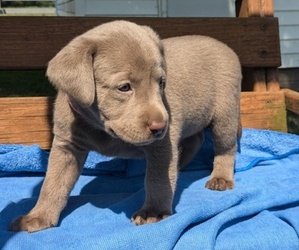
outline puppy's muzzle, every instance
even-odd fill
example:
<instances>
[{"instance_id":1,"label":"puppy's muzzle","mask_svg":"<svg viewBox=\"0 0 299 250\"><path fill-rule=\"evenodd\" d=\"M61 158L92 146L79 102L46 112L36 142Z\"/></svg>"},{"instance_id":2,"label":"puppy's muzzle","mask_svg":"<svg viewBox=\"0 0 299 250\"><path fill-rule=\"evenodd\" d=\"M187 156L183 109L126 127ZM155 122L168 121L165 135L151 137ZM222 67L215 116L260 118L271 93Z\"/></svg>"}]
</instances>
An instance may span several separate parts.
<instances>
[{"instance_id":1,"label":"puppy's muzzle","mask_svg":"<svg viewBox=\"0 0 299 250\"><path fill-rule=\"evenodd\" d=\"M158 139L162 137L163 137L165 131L167 127L167 123L165 122L151 122L153 123L149 124L149 128L155 138Z\"/></svg>"}]
</instances>

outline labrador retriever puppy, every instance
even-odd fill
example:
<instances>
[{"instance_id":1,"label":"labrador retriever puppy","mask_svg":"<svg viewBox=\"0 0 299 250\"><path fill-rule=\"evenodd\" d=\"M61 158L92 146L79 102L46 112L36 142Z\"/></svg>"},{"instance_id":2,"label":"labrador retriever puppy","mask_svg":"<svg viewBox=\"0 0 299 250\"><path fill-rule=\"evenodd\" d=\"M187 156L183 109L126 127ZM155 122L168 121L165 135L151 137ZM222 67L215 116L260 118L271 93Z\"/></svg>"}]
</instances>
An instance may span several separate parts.
<instances>
[{"instance_id":1,"label":"labrador retriever puppy","mask_svg":"<svg viewBox=\"0 0 299 250\"><path fill-rule=\"evenodd\" d=\"M160 40L158 36L151 28L124 21L114 21L99 26L75 38L48 63L47 75L52 83L58 90L54 114L54 138L47 173L36 206L26 215L20 217L13 222L10 229L14 231L23 230L34 232L57 225L61 211L66 205L68 197L80 174L89 151L94 150L106 155L127 158L147 158L147 167L145 181L146 195L144 205L132 217L132 222L138 225L159 221L172 214L172 203L177 181L178 169L189 163L203 142L203 129L209 126L213 135L215 156L213 170L206 187L213 190L226 190L234 187L234 164L237 145L237 136L240 131L240 115L239 104L241 81L241 70L238 58L232 50L222 43L211 38L202 36L186 36Z\"/></svg>"}]
</instances>

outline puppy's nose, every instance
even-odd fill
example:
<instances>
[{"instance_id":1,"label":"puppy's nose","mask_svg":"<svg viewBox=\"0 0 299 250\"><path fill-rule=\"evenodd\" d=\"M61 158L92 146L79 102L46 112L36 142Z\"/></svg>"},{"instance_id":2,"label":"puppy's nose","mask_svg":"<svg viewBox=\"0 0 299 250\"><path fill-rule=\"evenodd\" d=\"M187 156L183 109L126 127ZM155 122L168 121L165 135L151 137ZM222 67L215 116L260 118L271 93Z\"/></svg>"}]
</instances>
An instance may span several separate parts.
<instances>
[{"instance_id":1,"label":"puppy's nose","mask_svg":"<svg viewBox=\"0 0 299 250\"><path fill-rule=\"evenodd\" d=\"M157 138L158 138L163 135L164 132L166 128L166 122L154 122L156 121L152 122L149 126L149 128L154 136Z\"/></svg>"}]
</instances>

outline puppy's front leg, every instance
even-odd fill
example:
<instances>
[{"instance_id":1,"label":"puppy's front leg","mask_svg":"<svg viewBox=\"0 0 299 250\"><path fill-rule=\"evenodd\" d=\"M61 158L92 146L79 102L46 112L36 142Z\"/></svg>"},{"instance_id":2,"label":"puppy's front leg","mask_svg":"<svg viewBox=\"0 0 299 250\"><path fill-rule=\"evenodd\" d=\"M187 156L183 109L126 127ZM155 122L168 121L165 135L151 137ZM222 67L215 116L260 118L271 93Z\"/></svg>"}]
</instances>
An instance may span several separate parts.
<instances>
[{"instance_id":1,"label":"puppy's front leg","mask_svg":"<svg viewBox=\"0 0 299 250\"><path fill-rule=\"evenodd\" d=\"M69 195L80 174L88 152L77 150L74 146L62 143L54 139L54 141L49 160L48 168L38 201L34 208L26 215L20 217L13 222L10 228L13 231L24 231L33 232L52 227L57 225L61 211L65 207Z\"/></svg>"},{"instance_id":2,"label":"puppy's front leg","mask_svg":"<svg viewBox=\"0 0 299 250\"><path fill-rule=\"evenodd\" d=\"M172 205L174 193L176 185L178 169L177 170L178 158L178 147L176 144L171 146L170 141L167 146L163 145L151 146L148 152L146 152L147 156L147 167L145 181L146 197L145 202L141 209L134 214L131 219L136 225L140 225L159 221L171 215L172 213Z\"/></svg>"}]
</instances>

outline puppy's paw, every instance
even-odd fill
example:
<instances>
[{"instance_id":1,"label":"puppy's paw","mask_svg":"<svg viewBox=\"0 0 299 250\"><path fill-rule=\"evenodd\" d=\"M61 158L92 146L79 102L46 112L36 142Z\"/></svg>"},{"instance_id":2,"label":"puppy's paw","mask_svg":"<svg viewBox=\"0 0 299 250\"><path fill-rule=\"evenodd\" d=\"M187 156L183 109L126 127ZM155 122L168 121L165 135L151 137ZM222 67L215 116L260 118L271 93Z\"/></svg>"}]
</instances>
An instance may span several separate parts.
<instances>
[{"instance_id":1,"label":"puppy's paw","mask_svg":"<svg viewBox=\"0 0 299 250\"><path fill-rule=\"evenodd\" d=\"M40 230L55 226L53 222L52 224L46 217L47 216L38 216L26 215L18 218L12 223L9 229L11 231L27 231L31 233L32 232L40 231Z\"/></svg>"},{"instance_id":2,"label":"puppy's paw","mask_svg":"<svg viewBox=\"0 0 299 250\"><path fill-rule=\"evenodd\" d=\"M229 189L233 189L234 187L234 181L232 180L228 180L221 178L213 178L206 182L206 184L205 187L212 190L216 190L223 191Z\"/></svg>"},{"instance_id":3,"label":"puppy's paw","mask_svg":"<svg viewBox=\"0 0 299 250\"><path fill-rule=\"evenodd\" d=\"M172 214L169 212L161 212L163 211L158 212L150 209L141 209L138 211L132 216L131 221L137 225L141 225L151 223L158 222L170 216Z\"/></svg>"}]
</instances>

